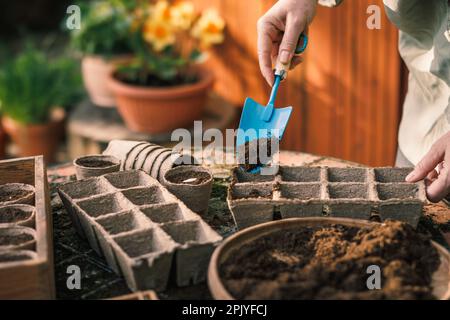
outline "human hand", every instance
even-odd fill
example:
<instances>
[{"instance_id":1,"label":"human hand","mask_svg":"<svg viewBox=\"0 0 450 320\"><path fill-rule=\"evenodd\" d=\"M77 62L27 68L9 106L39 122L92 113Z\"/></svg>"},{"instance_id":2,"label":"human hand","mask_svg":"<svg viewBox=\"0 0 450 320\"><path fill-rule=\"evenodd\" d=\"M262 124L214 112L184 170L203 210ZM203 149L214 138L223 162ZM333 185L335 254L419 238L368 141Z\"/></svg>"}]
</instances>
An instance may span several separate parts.
<instances>
[{"instance_id":1,"label":"human hand","mask_svg":"<svg viewBox=\"0 0 450 320\"><path fill-rule=\"evenodd\" d=\"M317 0L279 0L276 4L263 15L258 21L258 55L261 72L271 87L274 81L274 76L272 66L279 56L281 64L287 64L292 60L291 65L291 69L298 65L302 60L301 56L294 56L294 52L298 42L301 32L307 34L308 25L312 22L316 10Z\"/></svg>"},{"instance_id":2,"label":"human hand","mask_svg":"<svg viewBox=\"0 0 450 320\"><path fill-rule=\"evenodd\" d=\"M425 179L427 190L427 197L432 202L439 202L450 193L450 132L449 132L435 142L429 151L416 166L414 170L406 177L406 182L417 182L423 179Z\"/></svg>"}]
</instances>

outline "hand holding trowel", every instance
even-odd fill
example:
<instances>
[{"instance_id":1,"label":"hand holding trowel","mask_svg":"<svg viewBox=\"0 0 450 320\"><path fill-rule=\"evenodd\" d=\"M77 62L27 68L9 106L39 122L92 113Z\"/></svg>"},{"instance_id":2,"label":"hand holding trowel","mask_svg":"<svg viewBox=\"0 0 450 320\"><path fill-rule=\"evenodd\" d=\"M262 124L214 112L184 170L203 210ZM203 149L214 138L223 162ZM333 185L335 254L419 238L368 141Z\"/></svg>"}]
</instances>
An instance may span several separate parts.
<instances>
[{"instance_id":1,"label":"hand holding trowel","mask_svg":"<svg viewBox=\"0 0 450 320\"><path fill-rule=\"evenodd\" d=\"M281 81L285 79L290 68L291 61L286 64L282 64L278 57L274 72L275 78L270 97L267 106L260 105L251 98L247 98L245 102L240 121L236 144L237 148L237 156L240 164L243 165L244 169L252 173L259 173L263 164L260 160L258 146L262 143L266 143L270 146L270 140L273 139L281 140L290 117L292 111L292 107L280 108L275 108L274 104ZM303 53L307 46L308 40L307 35L301 34L295 52L296 55ZM251 154L257 154L252 159ZM262 142L263 140L268 142Z\"/></svg>"}]
</instances>

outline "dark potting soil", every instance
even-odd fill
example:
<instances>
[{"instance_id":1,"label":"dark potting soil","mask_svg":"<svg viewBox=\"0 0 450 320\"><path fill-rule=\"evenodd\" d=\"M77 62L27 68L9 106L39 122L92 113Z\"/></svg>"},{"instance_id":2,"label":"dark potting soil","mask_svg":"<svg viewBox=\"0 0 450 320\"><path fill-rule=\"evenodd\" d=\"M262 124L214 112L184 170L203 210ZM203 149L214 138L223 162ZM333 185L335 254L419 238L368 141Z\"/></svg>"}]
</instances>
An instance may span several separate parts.
<instances>
[{"instance_id":1,"label":"dark potting soil","mask_svg":"<svg viewBox=\"0 0 450 320\"><path fill-rule=\"evenodd\" d=\"M0 203L5 202L17 200L28 196L33 193L31 192L33 191L26 190L22 190L18 189L20 190L4 190L0 191Z\"/></svg>"},{"instance_id":2,"label":"dark potting soil","mask_svg":"<svg viewBox=\"0 0 450 320\"><path fill-rule=\"evenodd\" d=\"M147 74L144 76L137 74L134 72L127 72L123 69L121 72L117 72L113 75L116 79L124 83L131 85L146 87L170 87L191 84L198 82L199 78L195 75L179 75L171 79L163 79L155 76L151 74Z\"/></svg>"},{"instance_id":3,"label":"dark potting soil","mask_svg":"<svg viewBox=\"0 0 450 320\"><path fill-rule=\"evenodd\" d=\"M77 161L77 164L84 167L93 168L103 168L110 167L116 165L116 164L110 161L105 160L93 159L81 159Z\"/></svg>"},{"instance_id":4,"label":"dark potting soil","mask_svg":"<svg viewBox=\"0 0 450 320\"><path fill-rule=\"evenodd\" d=\"M0 212L0 223L13 223L19 221L25 220L30 217L31 213L23 210L19 208L9 207L5 207L7 208L3 208Z\"/></svg>"},{"instance_id":5,"label":"dark potting soil","mask_svg":"<svg viewBox=\"0 0 450 320\"><path fill-rule=\"evenodd\" d=\"M263 138L259 139L256 139L246 143L242 146L238 150L240 166L247 172L251 171L258 167L266 166L271 159L272 151L271 149L272 139ZM261 160L260 153L260 148L265 145L266 145L262 153L264 154L264 151L268 151ZM256 153L256 163L254 163L254 156L249 156L254 153Z\"/></svg>"},{"instance_id":6,"label":"dark potting soil","mask_svg":"<svg viewBox=\"0 0 450 320\"><path fill-rule=\"evenodd\" d=\"M440 261L438 253L426 236L419 234L409 225L401 222L388 221L370 228L361 229L339 225L323 227L306 227L293 231L280 231L259 239L242 247L236 252L221 266L220 273L229 292L238 299L434 299L430 285L432 274L439 266ZM366 268L371 265L378 265L381 270L381 290L369 290L366 283L369 275Z\"/></svg>"},{"instance_id":7,"label":"dark potting soil","mask_svg":"<svg viewBox=\"0 0 450 320\"><path fill-rule=\"evenodd\" d=\"M271 199L272 197L272 192L268 194L265 194L256 189L252 189L254 190L251 190L246 198L262 198Z\"/></svg>"},{"instance_id":8,"label":"dark potting soil","mask_svg":"<svg viewBox=\"0 0 450 320\"><path fill-rule=\"evenodd\" d=\"M199 185L204 183L211 179L211 175L206 172L181 172L167 177L168 181L178 184Z\"/></svg>"},{"instance_id":9,"label":"dark potting soil","mask_svg":"<svg viewBox=\"0 0 450 320\"><path fill-rule=\"evenodd\" d=\"M25 234L11 235L0 235L0 246L15 245L23 244L24 243L32 240L33 236L29 234Z\"/></svg>"}]
</instances>

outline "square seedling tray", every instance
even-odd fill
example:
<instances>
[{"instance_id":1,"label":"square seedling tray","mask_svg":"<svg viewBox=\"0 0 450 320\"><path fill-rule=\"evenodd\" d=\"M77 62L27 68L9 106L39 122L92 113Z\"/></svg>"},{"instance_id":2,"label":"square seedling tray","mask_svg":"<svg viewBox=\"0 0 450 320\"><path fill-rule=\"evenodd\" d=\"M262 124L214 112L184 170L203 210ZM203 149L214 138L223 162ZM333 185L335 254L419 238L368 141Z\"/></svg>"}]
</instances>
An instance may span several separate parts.
<instances>
[{"instance_id":1,"label":"square seedling tray","mask_svg":"<svg viewBox=\"0 0 450 320\"><path fill-rule=\"evenodd\" d=\"M233 170L232 182L228 191L228 203L236 224L240 229L256 224L273 220L278 215L282 218L324 216L343 217L361 219L370 219L375 216L381 220L394 219L406 222L416 227L422 213L423 205L426 199L424 182L406 183L405 178L412 169L406 168L342 168L281 166L277 175L269 176L253 175L245 172L238 167Z\"/></svg>"},{"instance_id":2,"label":"square seedling tray","mask_svg":"<svg viewBox=\"0 0 450 320\"><path fill-rule=\"evenodd\" d=\"M43 156L0 161L0 185L8 183L23 183L33 186L35 194L33 203L29 204L34 207L34 213L33 220L28 227L18 226L14 223L0 224L1 233L17 234L18 232L22 234L21 241L14 237L3 237L0 247L0 299L54 299L55 295L53 258L52 227L49 195L48 190L46 169ZM11 241L10 245L4 242Z\"/></svg>"},{"instance_id":3,"label":"square seedling tray","mask_svg":"<svg viewBox=\"0 0 450 320\"><path fill-rule=\"evenodd\" d=\"M158 181L142 171L124 171L84 180L67 183L59 187L59 194L80 235L86 238L92 247L99 255L104 256L110 267L116 272L124 276L131 290L164 290L167 286L173 268L176 283L180 286L199 283L205 280L209 260L213 250L222 238L203 221L200 216L188 209L185 204L164 188Z\"/></svg>"}]
</instances>

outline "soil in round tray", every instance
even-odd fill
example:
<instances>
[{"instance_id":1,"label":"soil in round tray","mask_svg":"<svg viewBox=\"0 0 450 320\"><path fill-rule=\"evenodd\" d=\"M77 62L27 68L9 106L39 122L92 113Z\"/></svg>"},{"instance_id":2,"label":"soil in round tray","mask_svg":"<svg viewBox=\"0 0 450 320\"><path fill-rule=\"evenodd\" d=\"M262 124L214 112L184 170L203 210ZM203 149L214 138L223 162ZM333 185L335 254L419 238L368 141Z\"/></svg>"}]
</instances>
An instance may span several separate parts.
<instances>
[{"instance_id":1,"label":"soil in round tray","mask_svg":"<svg viewBox=\"0 0 450 320\"><path fill-rule=\"evenodd\" d=\"M168 180L173 183L178 184L182 184L199 185L205 183L212 177L206 172L192 171L194 172L181 172L167 177Z\"/></svg>"},{"instance_id":2,"label":"soil in round tray","mask_svg":"<svg viewBox=\"0 0 450 320\"><path fill-rule=\"evenodd\" d=\"M360 228L332 225L325 227L306 227L293 231L279 231L261 238L245 245L231 255L220 267L220 274L228 291L237 299L436 299L432 294L431 282L432 274L438 269L440 262L439 254L426 236L419 234L409 225L401 222L390 221L368 228ZM381 268L381 290L368 290L367 280L371 274L367 274L367 266L376 265Z\"/></svg>"},{"instance_id":3,"label":"soil in round tray","mask_svg":"<svg viewBox=\"0 0 450 320\"><path fill-rule=\"evenodd\" d=\"M19 208L9 207L5 207L0 213L0 223L13 223L18 221L22 221L28 219L31 215L33 213L25 211Z\"/></svg>"},{"instance_id":4,"label":"soil in round tray","mask_svg":"<svg viewBox=\"0 0 450 320\"><path fill-rule=\"evenodd\" d=\"M0 246L17 245L25 243L32 240L33 236L29 234L21 234L17 235L0 235Z\"/></svg>"},{"instance_id":5,"label":"soil in round tray","mask_svg":"<svg viewBox=\"0 0 450 320\"><path fill-rule=\"evenodd\" d=\"M0 203L3 202L7 202L17 200L23 198L32 194L32 191L26 190L22 190L18 189L20 190L4 190L0 191Z\"/></svg>"},{"instance_id":6,"label":"soil in round tray","mask_svg":"<svg viewBox=\"0 0 450 320\"><path fill-rule=\"evenodd\" d=\"M110 161L95 159L82 159L77 161L77 164L84 167L93 168L103 168L110 167L115 165L116 164Z\"/></svg>"}]
</instances>

